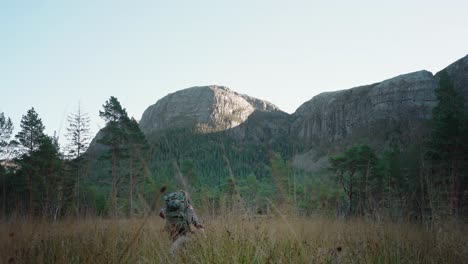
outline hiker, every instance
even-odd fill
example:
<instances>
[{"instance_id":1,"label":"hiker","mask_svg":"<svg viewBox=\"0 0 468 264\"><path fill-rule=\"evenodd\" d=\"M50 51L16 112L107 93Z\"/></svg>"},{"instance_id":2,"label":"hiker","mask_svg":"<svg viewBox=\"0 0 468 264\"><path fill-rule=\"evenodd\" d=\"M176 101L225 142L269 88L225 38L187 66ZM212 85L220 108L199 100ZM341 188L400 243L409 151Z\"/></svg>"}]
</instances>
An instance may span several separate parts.
<instances>
[{"instance_id":1,"label":"hiker","mask_svg":"<svg viewBox=\"0 0 468 264\"><path fill-rule=\"evenodd\" d=\"M192 224L199 229L204 230L204 226L199 220L190 202L190 198L187 192L181 190L181 191L171 193L163 197L165 203L163 208L160 210L159 215L161 218L166 219L165 230L168 231L173 242L171 249L171 253L174 255L177 250L188 240L187 234L192 233L190 226Z\"/></svg>"}]
</instances>

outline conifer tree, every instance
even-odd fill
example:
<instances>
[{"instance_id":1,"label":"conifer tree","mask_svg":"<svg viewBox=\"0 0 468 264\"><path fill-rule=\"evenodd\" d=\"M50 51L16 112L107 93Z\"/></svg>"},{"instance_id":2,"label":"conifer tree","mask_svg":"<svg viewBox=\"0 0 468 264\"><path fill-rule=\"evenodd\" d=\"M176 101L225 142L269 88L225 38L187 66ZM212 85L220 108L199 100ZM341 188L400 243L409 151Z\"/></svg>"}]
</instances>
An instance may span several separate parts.
<instances>
[{"instance_id":1,"label":"conifer tree","mask_svg":"<svg viewBox=\"0 0 468 264\"><path fill-rule=\"evenodd\" d=\"M60 148L58 142L58 138L54 135L53 137L45 135L41 140L37 150L36 150L29 156L28 165L31 169L29 171L33 180L32 185L34 198L34 202L33 206L37 208L36 211L41 213L43 217L52 217L55 221L60 214L62 206L63 192L62 161L60 157Z\"/></svg>"},{"instance_id":2,"label":"conifer tree","mask_svg":"<svg viewBox=\"0 0 468 264\"><path fill-rule=\"evenodd\" d=\"M88 147L90 138L90 131L89 126L90 120L87 113L83 113L81 108L79 105L76 112L69 115L67 119L68 121L67 133L66 135L69 142L68 147L68 154L70 158L75 159L81 157L82 154L85 153Z\"/></svg>"},{"instance_id":3,"label":"conifer tree","mask_svg":"<svg viewBox=\"0 0 468 264\"><path fill-rule=\"evenodd\" d=\"M71 194L71 197L66 197L73 200L73 204L78 217L80 209L81 192L83 168L85 165L86 160L82 159L82 156L86 151L89 145L90 137L90 133L89 124L90 120L87 113L83 113L79 104L76 112L69 115L68 118L67 136L68 142L67 151L68 158L72 159L69 164L69 169L66 184L68 190L68 194Z\"/></svg>"},{"instance_id":4,"label":"conifer tree","mask_svg":"<svg viewBox=\"0 0 468 264\"><path fill-rule=\"evenodd\" d=\"M128 175L129 183L128 181L129 191L128 195L129 201L129 216L131 217L134 211L134 191L136 186L140 183L145 181L145 170L147 163L148 154L149 148L144 134L140 129L136 120L133 117L127 121L125 127L127 140L126 141L127 146L126 148L128 157L129 165L128 164L129 170Z\"/></svg>"},{"instance_id":5,"label":"conifer tree","mask_svg":"<svg viewBox=\"0 0 468 264\"><path fill-rule=\"evenodd\" d=\"M436 95L439 101L438 105L433 109L432 124L432 128L427 156L432 166L434 178L434 184L442 184L448 187L449 192L449 202L452 213L457 213L462 197L462 190L467 189L468 179L467 167L468 159L468 124L464 106L463 98L459 95L455 89L448 73L444 70L439 73L439 86L436 90Z\"/></svg>"},{"instance_id":6,"label":"conifer tree","mask_svg":"<svg viewBox=\"0 0 468 264\"><path fill-rule=\"evenodd\" d=\"M119 185L121 176L118 167L124 153L125 141L125 126L129 121L129 119L126 110L121 105L116 97L111 96L109 100L107 100L103 106L104 111L99 111L100 117L106 121L106 125L103 131L104 137L98 142L110 147L112 167L111 171L112 175L111 188L111 213L115 218L117 215L117 201Z\"/></svg>"},{"instance_id":7,"label":"conifer tree","mask_svg":"<svg viewBox=\"0 0 468 264\"><path fill-rule=\"evenodd\" d=\"M23 149L29 154L38 148L44 136L44 130L45 128L42 122L34 108L32 108L26 112L28 113L22 117L20 125L21 131L15 136L18 140Z\"/></svg>"},{"instance_id":8,"label":"conifer tree","mask_svg":"<svg viewBox=\"0 0 468 264\"><path fill-rule=\"evenodd\" d=\"M104 111L99 111L99 115L105 120L107 125L108 124L113 122L122 121L128 119L128 115L126 111L121 105L117 98L113 96L111 96L109 100L108 99L104 105L103 104Z\"/></svg>"}]
</instances>

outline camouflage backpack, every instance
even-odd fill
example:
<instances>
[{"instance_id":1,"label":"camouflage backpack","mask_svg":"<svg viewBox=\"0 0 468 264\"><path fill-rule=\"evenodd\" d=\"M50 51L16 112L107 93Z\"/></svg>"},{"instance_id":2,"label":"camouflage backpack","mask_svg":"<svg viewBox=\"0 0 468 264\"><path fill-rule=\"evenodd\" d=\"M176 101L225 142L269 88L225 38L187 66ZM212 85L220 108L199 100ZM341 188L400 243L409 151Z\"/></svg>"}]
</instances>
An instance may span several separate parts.
<instances>
[{"instance_id":1,"label":"camouflage backpack","mask_svg":"<svg viewBox=\"0 0 468 264\"><path fill-rule=\"evenodd\" d=\"M164 196L165 206L166 204L166 215L169 222L174 225L178 227L178 229L189 229L189 223L187 214L188 200L183 192L179 191L180 192L174 192Z\"/></svg>"}]
</instances>

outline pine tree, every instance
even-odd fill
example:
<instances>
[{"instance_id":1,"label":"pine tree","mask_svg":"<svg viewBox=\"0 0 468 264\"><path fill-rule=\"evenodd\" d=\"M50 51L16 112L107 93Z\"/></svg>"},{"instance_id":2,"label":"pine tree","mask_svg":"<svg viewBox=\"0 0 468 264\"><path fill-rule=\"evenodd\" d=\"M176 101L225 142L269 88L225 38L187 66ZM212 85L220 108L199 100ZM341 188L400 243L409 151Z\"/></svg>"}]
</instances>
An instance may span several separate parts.
<instances>
[{"instance_id":1,"label":"pine tree","mask_svg":"<svg viewBox=\"0 0 468 264\"><path fill-rule=\"evenodd\" d=\"M63 191L62 162L60 158L60 148L58 142L58 138L54 135L53 137L47 136L43 137L37 150L31 156L32 164L34 167L35 175L36 196L40 203L42 215L46 217L52 217L55 221L60 214L60 212L62 207Z\"/></svg>"},{"instance_id":2,"label":"pine tree","mask_svg":"<svg viewBox=\"0 0 468 264\"><path fill-rule=\"evenodd\" d=\"M128 184L129 188L128 199L129 197L129 216L132 217L134 210L134 191L136 186L140 183L145 181L146 176L146 168L148 160L148 155L149 149L147 141L145 136L140 129L136 120L133 117L127 121L125 127L126 132L125 132L127 140L126 141L127 146L126 148L129 164L129 173L128 171L129 180Z\"/></svg>"},{"instance_id":3,"label":"pine tree","mask_svg":"<svg viewBox=\"0 0 468 264\"><path fill-rule=\"evenodd\" d=\"M103 130L104 136L99 142L110 147L112 167L111 171L112 175L111 188L111 213L115 218L117 215L117 200L119 188L119 184L121 180L121 175L119 172L119 163L123 157L126 140L126 135L125 126L130 122L126 110L121 105L117 98L111 96L103 106L104 111L99 111L100 117L106 121L106 125Z\"/></svg>"},{"instance_id":4,"label":"pine tree","mask_svg":"<svg viewBox=\"0 0 468 264\"><path fill-rule=\"evenodd\" d=\"M73 113L68 116L67 139L69 140L68 149L68 156L73 159L79 158L84 153L85 153L88 147L90 138L90 131L89 127L90 119L87 113L82 113L80 105L75 113Z\"/></svg>"},{"instance_id":5,"label":"pine tree","mask_svg":"<svg viewBox=\"0 0 468 264\"><path fill-rule=\"evenodd\" d=\"M438 105L433 110L431 135L428 145L429 149L426 155L432 166L435 184L442 184L449 187L449 202L452 213L456 214L460 205L459 201L462 199L462 190L466 189L468 174L467 176L468 150L468 124L466 115L464 111L464 104L462 96L459 95L455 89L448 73L444 70L439 73L439 86L436 90L436 95L439 101Z\"/></svg>"},{"instance_id":6,"label":"pine tree","mask_svg":"<svg viewBox=\"0 0 468 264\"><path fill-rule=\"evenodd\" d=\"M34 108L30 108L32 109L28 110L26 115L23 115L20 125L21 131L15 136L18 140L20 144L27 153L31 153L38 148L41 142L44 137L44 130L45 128L42 122Z\"/></svg>"},{"instance_id":7,"label":"pine tree","mask_svg":"<svg viewBox=\"0 0 468 264\"><path fill-rule=\"evenodd\" d=\"M111 96L109 100L108 99L104 105L103 104L104 111L99 111L99 115L105 120L107 124L114 122L121 121L128 119L128 115L126 111L121 105L117 98L113 96Z\"/></svg>"},{"instance_id":8,"label":"pine tree","mask_svg":"<svg viewBox=\"0 0 468 264\"><path fill-rule=\"evenodd\" d=\"M89 124L90 120L87 113L83 113L79 104L76 113L73 113L68 116L67 138L69 142L67 147L68 153L68 158L72 159L69 163L68 175L66 185L68 189L67 193L71 194L71 197L66 197L73 201L74 208L78 217L80 210L81 191L83 168L86 164L86 160L81 157L86 151L89 145L90 137L90 133Z\"/></svg>"},{"instance_id":9,"label":"pine tree","mask_svg":"<svg viewBox=\"0 0 468 264\"><path fill-rule=\"evenodd\" d=\"M32 155L38 151L40 147L43 143L46 137L44 133L45 128L42 122L34 108L32 108L23 116L20 124L21 130L15 137L19 140L19 146L21 149L22 155L18 157L18 162L21 168L20 172L18 174L25 179L24 182L26 184L25 188L19 188L27 190L29 199L28 203L30 215L32 215L38 204L37 197L37 186L41 181L36 180L40 177L38 172L42 164L34 162L36 155Z\"/></svg>"}]
</instances>

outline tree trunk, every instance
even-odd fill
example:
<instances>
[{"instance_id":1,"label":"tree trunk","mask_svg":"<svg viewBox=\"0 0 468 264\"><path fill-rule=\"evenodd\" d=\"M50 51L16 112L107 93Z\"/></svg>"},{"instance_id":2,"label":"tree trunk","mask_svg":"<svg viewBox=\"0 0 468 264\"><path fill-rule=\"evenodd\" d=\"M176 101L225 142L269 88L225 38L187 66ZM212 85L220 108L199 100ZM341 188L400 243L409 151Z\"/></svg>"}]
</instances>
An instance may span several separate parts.
<instances>
[{"instance_id":1,"label":"tree trunk","mask_svg":"<svg viewBox=\"0 0 468 264\"><path fill-rule=\"evenodd\" d=\"M3 183L3 187L2 208L2 213L3 219L6 219L6 173L4 173L2 172Z\"/></svg>"},{"instance_id":2,"label":"tree trunk","mask_svg":"<svg viewBox=\"0 0 468 264\"><path fill-rule=\"evenodd\" d=\"M75 193L76 201L76 216L79 217L80 209L80 188L81 170L81 160L78 161L78 162L76 186L76 195ZM78 157L79 159L79 156Z\"/></svg>"},{"instance_id":3,"label":"tree trunk","mask_svg":"<svg viewBox=\"0 0 468 264\"><path fill-rule=\"evenodd\" d=\"M297 188L296 181L296 176L293 171L293 177L294 183L293 181L294 189L293 187L294 194L293 192L294 202L295 206L297 206L297 197L296 192L297 194L296 189Z\"/></svg>"},{"instance_id":4,"label":"tree trunk","mask_svg":"<svg viewBox=\"0 0 468 264\"><path fill-rule=\"evenodd\" d=\"M424 160L421 156L421 167L419 171L420 180L421 196L421 202L420 206L421 210L421 219L424 220L425 214L425 194L424 181L425 165Z\"/></svg>"},{"instance_id":5,"label":"tree trunk","mask_svg":"<svg viewBox=\"0 0 468 264\"><path fill-rule=\"evenodd\" d=\"M34 213L33 204L33 198L32 181L30 173L28 176L28 181L29 197L29 213L30 217L33 217L33 211Z\"/></svg>"},{"instance_id":6,"label":"tree trunk","mask_svg":"<svg viewBox=\"0 0 468 264\"><path fill-rule=\"evenodd\" d=\"M130 206L129 217L131 218L133 215L133 160L134 159L130 158L130 175L129 194L129 200Z\"/></svg>"},{"instance_id":7,"label":"tree trunk","mask_svg":"<svg viewBox=\"0 0 468 264\"><path fill-rule=\"evenodd\" d=\"M459 176L457 172L458 171L457 169L458 167L456 163L456 160L452 160L451 165L452 182L451 199L451 211L452 215L457 216L458 212L458 203L459 189L460 184L459 180Z\"/></svg>"},{"instance_id":8,"label":"tree trunk","mask_svg":"<svg viewBox=\"0 0 468 264\"><path fill-rule=\"evenodd\" d=\"M112 152L112 182L111 201L111 209L112 211L111 213L115 219L117 215L116 201L117 193L117 151L114 149Z\"/></svg>"},{"instance_id":9,"label":"tree trunk","mask_svg":"<svg viewBox=\"0 0 468 264\"><path fill-rule=\"evenodd\" d=\"M352 207L353 201L353 186L352 175L350 178L350 186L348 194L349 206L348 212L348 216L352 214L353 212L353 205Z\"/></svg>"}]
</instances>

